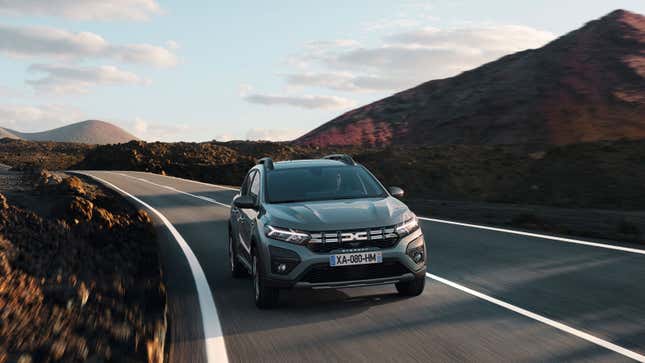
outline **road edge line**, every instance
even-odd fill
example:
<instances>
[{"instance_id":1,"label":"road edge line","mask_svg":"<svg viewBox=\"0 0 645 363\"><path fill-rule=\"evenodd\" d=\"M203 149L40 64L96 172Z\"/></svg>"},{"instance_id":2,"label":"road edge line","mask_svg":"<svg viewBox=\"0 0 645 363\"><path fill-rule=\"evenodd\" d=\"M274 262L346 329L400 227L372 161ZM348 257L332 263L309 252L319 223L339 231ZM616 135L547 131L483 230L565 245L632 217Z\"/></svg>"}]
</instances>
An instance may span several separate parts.
<instances>
[{"instance_id":1,"label":"road edge line","mask_svg":"<svg viewBox=\"0 0 645 363\"><path fill-rule=\"evenodd\" d=\"M456 225L472 228L481 229L526 236L563 242L583 245L614 250L638 254L645 255L645 250L633 248L611 245L601 243L579 240L570 238L560 237L529 232L520 231L502 228L479 225L452 221L425 217L416 217L419 219L433 222Z\"/></svg>"},{"instance_id":2,"label":"road edge line","mask_svg":"<svg viewBox=\"0 0 645 363\"><path fill-rule=\"evenodd\" d=\"M559 330L615 352L631 359L641 362L645 362L645 356L590 334L532 312L482 293L441 277L430 273L426 271L426 277L444 284L481 299L534 320L550 326Z\"/></svg>"},{"instance_id":3,"label":"road edge line","mask_svg":"<svg viewBox=\"0 0 645 363\"><path fill-rule=\"evenodd\" d=\"M160 212L140 199L109 182L99 177L81 172L73 172L90 177L119 192L140 204L153 213L163 222L165 226L171 233L182 250L191 270L196 287L201 311L207 362L211 363L220 362L229 362L218 312L210 288L204 272L196 256L188 244L168 219Z\"/></svg>"}]
</instances>

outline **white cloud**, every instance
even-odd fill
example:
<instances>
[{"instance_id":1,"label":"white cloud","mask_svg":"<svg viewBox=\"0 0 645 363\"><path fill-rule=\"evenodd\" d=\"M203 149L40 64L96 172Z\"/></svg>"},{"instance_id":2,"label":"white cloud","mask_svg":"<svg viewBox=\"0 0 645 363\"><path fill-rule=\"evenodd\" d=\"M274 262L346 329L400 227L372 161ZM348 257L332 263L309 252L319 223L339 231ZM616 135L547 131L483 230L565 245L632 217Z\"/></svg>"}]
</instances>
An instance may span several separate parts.
<instances>
[{"instance_id":1,"label":"white cloud","mask_svg":"<svg viewBox=\"0 0 645 363\"><path fill-rule=\"evenodd\" d=\"M33 26L25 27L20 27L4 25L0 25L0 50L11 55L27 57L30 56L53 56L58 57L99 56L103 52L110 47L106 40L97 34L86 32L74 33L59 29L47 27L37 27Z\"/></svg>"},{"instance_id":2,"label":"white cloud","mask_svg":"<svg viewBox=\"0 0 645 363\"><path fill-rule=\"evenodd\" d=\"M134 132L138 134L143 134L147 132L148 130L148 122L145 120L141 118L137 117L132 123L132 127Z\"/></svg>"},{"instance_id":3,"label":"white cloud","mask_svg":"<svg viewBox=\"0 0 645 363\"><path fill-rule=\"evenodd\" d=\"M8 87L0 85L0 97L9 98L15 98L24 97L25 93L22 91L12 87Z\"/></svg>"},{"instance_id":4,"label":"white cloud","mask_svg":"<svg viewBox=\"0 0 645 363\"><path fill-rule=\"evenodd\" d=\"M359 44L357 41L350 39L337 39L335 40L331 40L327 41L325 40L315 41L311 41L305 44L306 48L314 50L326 50L326 49L342 47L345 48L357 46Z\"/></svg>"},{"instance_id":5,"label":"white cloud","mask_svg":"<svg viewBox=\"0 0 645 363\"><path fill-rule=\"evenodd\" d=\"M529 27L516 25L501 25L497 26L476 27L452 29L424 28L396 34L386 38L387 42L409 46L416 45L433 49L469 49L476 53L499 52L508 53L529 48L534 48L542 46L554 38L554 34Z\"/></svg>"},{"instance_id":6,"label":"white cloud","mask_svg":"<svg viewBox=\"0 0 645 363\"><path fill-rule=\"evenodd\" d=\"M163 47L147 44L132 44L134 45L112 46L106 52L106 56L125 62L131 63L148 64L159 67L171 67L177 65L178 59L176 55L169 49ZM176 43L172 46L176 48Z\"/></svg>"},{"instance_id":7,"label":"white cloud","mask_svg":"<svg viewBox=\"0 0 645 363\"><path fill-rule=\"evenodd\" d=\"M166 47L170 50L174 51L179 49L180 48L180 44L176 41L174 40L170 40L166 41Z\"/></svg>"},{"instance_id":8,"label":"white cloud","mask_svg":"<svg viewBox=\"0 0 645 363\"><path fill-rule=\"evenodd\" d=\"M385 30L395 28L409 28L421 25L420 24L420 21L416 19L404 18L396 18L392 19L382 19L378 21L368 22L363 24L363 28L367 31L371 32Z\"/></svg>"},{"instance_id":9,"label":"white cloud","mask_svg":"<svg viewBox=\"0 0 645 363\"><path fill-rule=\"evenodd\" d=\"M185 140L189 132L194 131L187 124L173 124L151 121L140 117L136 117L131 121L115 121L126 129L131 130L138 137L149 142L158 141L176 141Z\"/></svg>"},{"instance_id":10,"label":"white cloud","mask_svg":"<svg viewBox=\"0 0 645 363\"><path fill-rule=\"evenodd\" d=\"M316 73L308 72L306 73L294 73L283 75L288 85L302 87L315 87L326 88L340 91L357 92L370 91L389 90L404 86L406 83L398 79L386 78L379 76L364 75L356 76L349 72L324 72Z\"/></svg>"},{"instance_id":11,"label":"white cloud","mask_svg":"<svg viewBox=\"0 0 645 363\"><path fill-rule=\"evenodd\" d=\"M58 59L69 59L106 58L126 62L144 64L160 67L172 67L178 63L178 58L171 50L163 47L147 44L135 44L117 45L111 44L99 35L88 32L81 32L75 33L60 29L45 27L21 27L0 25L0 52L17 57L46 57Z\"/></svg>"},{"instance_id":12,"label":"white cloud","mask_svg":"<svg viewBox=\"0 0 645 363\"><path fill-rule=\"evenodd\" d=\"M293 55L287 58L285 62L288 65L300 69L305 69L312 66L312 62L318 61L324 57L328 57L335 52L340 52L357 47L360 44L356 41L351 39L337 39L335 40L323 40L307 42L304 46L305 50L303 54Z\"/></svg>"},{"instance_id":13,"label":"white cloud","mask_svg":"<svg viewBox=\"0 0 645 363\"><path fill-rule=\"evenodd\" d=\"M284 95L275 95L253 93L243 96L246 102L271 106L272 105L286 105L309 109L345 109L355 106L355 102L344 98L333 96L309 95L298 96Z\"/></svg>"},{"instance_id":14,"label":"white cloud","mask_svg":"<svg viewBox=\"0 0 645 363\"><path fill-rule=\"evenodd\" d=\"M253 128L248 130L246 134L246 139L249 140L279 141L287 141L292 140L306 133L302 130L296 129L269 129Z\"/></svg>"},{"instance_id":15,"label":"white cloud","mask_svg":"<svg viewBox=\"0 0 645 363\"><path fill-rule=\"evenodd\" d=\"M61 105L42 105L38 106L9 104L7 105L0 105L0 126L23 132L31 132L47 130L53 128L62 126L69 123L81 121L86 118L85 114L77 108Z\"/></svg>"},{"instance_id":16,"label":"white cloud","mask_svg":"<svg viewBox=\"0 0 645 363\"><path fill-rule=\"evenodd\" d=\"M222 133L220 134L215 134L212 139L213 140L224 142L230 141L233 140L238 139L240 138L237 138L230 133Z\"/></svg>"},{"instance_id":17,"label":"white cloud","mask_svg":"<svg viewBox=\"0 0 645 363\"><path fill-rule=\"evenodd\" d=\"M28 80L27 83L32 85L37 91L63 94L64 93L87 93L91 87L98 85L133 84L146 85L150 82L142 78L133 73L121 70L114 66L84 67L61 65L36 64L29 67L29 71L44 74L43 78Z\"/></svg>"},{"instance_id":18,"label":"white cloud","mask_svg":"<svg viewBox=\"0 0 645 363\"><path fill-rule=\"evenodd\" d=\"M239 95L242 97L244 97L251 93L253 91L253 87L251 85L247 84L240 84L239 87Z\"/></svg>"},{"instance_id":19,"label":"white cloud","mask_svg":"<svg viewBox=\"0 0 645 363\"><path fill-rule=\"evenodd\" d=\"M308 44L302 55L290 58L290 64L300 71L283 74L287 84L298 86L311 86L351 92L378 91L394 91L404 89L429 80L453 76L499 58L513 52L542 46L554 38L553 34L524 26L512 25L500 25L498 26L471 26L452 29L425 28L403 31L384 37L381 44L374 46L361 46L354 43L350 46L334 46L334 42L318 42L326 46L317 46L313 52Z\"/></svg>"},{"instance_id":20,"label":"white cloud","mask_svg":"<svg viewBox=\"0 0 645 363\"><path fill-rule=\"evenodd\" d=\"M160 7L156 0L45 0L0 0L0 14L11 15L19 15L52 16L62 17L74 20L132 20L139 21L149 19L151 15L157 14L161 12Z\"/></svg>"}]
</instances>

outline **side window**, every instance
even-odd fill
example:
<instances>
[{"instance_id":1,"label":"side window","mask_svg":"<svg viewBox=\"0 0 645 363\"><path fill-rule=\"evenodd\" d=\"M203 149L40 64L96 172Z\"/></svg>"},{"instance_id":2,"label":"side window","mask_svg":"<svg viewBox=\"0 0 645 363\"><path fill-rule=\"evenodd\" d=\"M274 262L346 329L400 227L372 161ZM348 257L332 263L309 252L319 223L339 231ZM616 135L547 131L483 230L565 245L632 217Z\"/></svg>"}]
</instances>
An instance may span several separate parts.
<instances>
[{"instance_id":1,"label":"side window","mask_svg":"<svg viewBox=\"0 0 645 363\"><path fill-rule=\"evenodd\" d=\"M253 180L250 187L249 194L257 198L259 196L260 186L260 181L261 177L259 171L254 174Z\"/></svg>"},{"instance_id":2,"label":"side window","mask_svg":"<svg viewBox=\"0 0 645 363\"><path fill-rule=\"evenodd\" d=\"M250 171L245 178L243 183L240 189L241 193L241 195L248 195L249 189L250 183L251 185L251 181L255 173L255 171Z\"/></svg>"}]
</instances>

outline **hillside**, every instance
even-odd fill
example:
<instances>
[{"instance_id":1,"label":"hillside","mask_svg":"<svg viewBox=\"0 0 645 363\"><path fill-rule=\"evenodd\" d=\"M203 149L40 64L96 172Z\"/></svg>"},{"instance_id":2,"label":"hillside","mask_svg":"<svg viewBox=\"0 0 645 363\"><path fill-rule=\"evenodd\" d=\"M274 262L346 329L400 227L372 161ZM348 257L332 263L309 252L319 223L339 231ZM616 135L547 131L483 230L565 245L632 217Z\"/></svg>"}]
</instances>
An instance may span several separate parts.
<instances>
[{"instance_id":1,"label":"hillside","mask_svg":"<svg viewBox=\"0 0 645 363\"><path fill-rule=\"evenodd\" d=\"M83 160L87 151L96 146L86 144L74 143L40 142L35 142L5 138L0 140L0 163L8 165L16 169L22 170L37 169L44 168L50 170L62 170L67 169Z\"/></svg>"},{"instance_id":2,"label":"hillside","mask_svg":"<svg viewBox=\"0 0 645 363\"><path fill-rule=\"evenodd\" d=\"M0 127L0 139L4 138L15 139L22 139L13 133L6 129Z\"/></svg>"},{"instance_id":3,"label":"hillside","mask_svg":"<svg viewBox=\"0 0 645 363\"><path fill-rule=\"evenodd\" d=\"M96 120L85 121L42 132L25 133L3 128L0 128L0 138L4 137L34 141L44 141L69 142L91 144L108 144L123 143L138 139L135 136L116 126L107 122Z\"/></svg>"},{"instance_id":4,"label":"hillside","mask_svg":"<svg viewBox=\"0 0 645 363\"><path fill-rule=\"evenodd\" d=\"M296 144L323 146L331 145L380 146L395 144L435 145L440 144L567 144L600 140L632 139L645 138L645 16L622 10L617 10L559 38L539 49L518 52L451 78L431 81L363 107L350 111L295 140Z\"/></svg>"}]
</instances>

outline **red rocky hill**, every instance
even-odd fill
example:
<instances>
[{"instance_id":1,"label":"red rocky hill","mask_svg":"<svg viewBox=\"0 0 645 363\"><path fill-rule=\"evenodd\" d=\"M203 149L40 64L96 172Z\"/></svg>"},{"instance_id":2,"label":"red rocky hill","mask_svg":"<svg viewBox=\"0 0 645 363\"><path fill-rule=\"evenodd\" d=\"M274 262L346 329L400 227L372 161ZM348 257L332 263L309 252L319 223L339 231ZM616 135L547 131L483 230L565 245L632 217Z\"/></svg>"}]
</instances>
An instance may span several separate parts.
<instances>
[{"instance_id":1,"label":"red rocky hill","mask_svg":"<svg viewBox=\"0 0 645 363\"><path fill-rule=\"evenodd\" d=\"M539 49L518 52L451 78L430 81L392 96L346 113L297 139L295 143L321 146L335 145L378 146L394 144L434 145L439 144L568 144L586 141L645 138L645 16L627 11L617 10L561 37Z\"/></svg>"}]
</instances>

